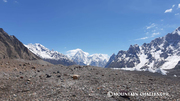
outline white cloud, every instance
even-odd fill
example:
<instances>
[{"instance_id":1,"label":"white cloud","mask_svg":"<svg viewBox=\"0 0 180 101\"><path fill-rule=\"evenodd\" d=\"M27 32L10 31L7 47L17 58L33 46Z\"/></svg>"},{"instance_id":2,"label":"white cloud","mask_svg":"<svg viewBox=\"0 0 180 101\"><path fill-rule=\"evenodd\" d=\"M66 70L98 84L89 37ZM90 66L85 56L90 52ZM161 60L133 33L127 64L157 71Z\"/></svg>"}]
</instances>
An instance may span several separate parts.
<instances>
[{"instance_id":1,"label":"white cloud","mask_svg":"<svg viewBox=\"0 0 180 101\"><path fill-rule=\"evenodd\" d=\"M142 37L144 38L135 39L138 40L144 40L149 38L147 37Z\"/></svg>"},{"instance_id":2,"label":"white cloud","mask_svg":"<svg viewBox=\"0 0 180 101\"><path fill-rule=\"evenodd\" d=\"M173 7L164 11L166 12L163 13L168 13L172 12L172 11L175 6L175 4L171 6ZM180 4L179 3L178 8L180 8Z\"/></svg>"},{"instance_id":3,"label":"white cloud","mask_svg":"<svg viewBox=\"0 0 180 101\"><path fill-rule=\"evenodd\" d=\"M178 8L180 8L180 4L178 4Z\"/></svg>"},{"instance_id":4,"label":"white cloud","mask_svg":"<svg viewBox=\"0 0 180 101\"><path fill-rule=\"evenodd\" d=\"M7 0L2 0L5 2L7 2Z\"/></svg>"},{"instance_id":5,"label":"white cloud","mask_svg":"<svg viewBox=\"0 0 180 101\"><path fill-rule=\"evenodd\" d=\"M176 7L174 6L176 5L172 5L172 8Z\"/></svg>"},{"instance_id":6,"label":"white cloud","mask_svg":"<svg viewBox=\"0 0 180 101\"><path fill-rule=\"evenodd\" d=\"M172 12L172 7L171 9L167 9L164 13L168 13Z\"/></svg>"},{"instance_id":7,"label":"white cloud","mask_svg":"<svg viewBox=\"0 0 180 101\"><path fill-rule=\"evenodd\" d=\"M179 13L174 14L177 15L179 15Z\"/></svg>"},{"instance_id":8,"label":"white cloud","mask_svg":"<svg viewBox=\"0 0 180 101\"><path fill-rule=\"evenodd\" d=\"M150 32L146 32L146 35L150 34L148 33Z\"/></svg>"},{"instance_id":9,"label":"white cloud","mask_svg":"<svg viewBox=\"0 0 180 101\"><path fill-rule=\"evenodd\" d=\"M150 29L156 26L153 22L151 25L146 27L146 29Z\"/></svg>"},{"instance_id":10,"label":"white cloud","mask_svg":"<svg viewBox=\"0 0 180 101\"><path fill-rule=\"evenodd\" d=\"M153 33L151 37L153 37L160 34L158 31L157 33Z\"/></svg>"},{"instance_id":11,"label":"white cloud","mask_svg":"<svg viewBox=\"0 0 180 101\"><path fill-rule=\"evenodd\" d=\"M13 1L16 3L18 3L18 1Z\"/></svg>"},{"instance_id":12,"label":"white cloud","mask_svg":"<svg viewBox=\"0 0 180 101\"><path fill-rule=\"evenodd\" d=\"M156 30L152 30L152 32L156 32Z\"/></svg>"},{"instance_id":13,"label":"white cloud","mask_svg":"<svg viewBox=\"0 0 180 101\"><path fill-rule=\"evenodd\" d=\"M143 40L149 38L147 37L142 37L144 38L139 38Z\"/></svg>"}]
</instances>

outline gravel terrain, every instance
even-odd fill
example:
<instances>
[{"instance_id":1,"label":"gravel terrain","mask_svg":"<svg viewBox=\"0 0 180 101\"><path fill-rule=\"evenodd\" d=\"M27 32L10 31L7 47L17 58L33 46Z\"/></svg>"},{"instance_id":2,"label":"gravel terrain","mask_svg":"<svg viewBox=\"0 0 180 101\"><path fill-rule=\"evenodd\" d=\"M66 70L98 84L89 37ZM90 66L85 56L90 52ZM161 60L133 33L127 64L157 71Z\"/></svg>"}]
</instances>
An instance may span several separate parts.
<instances>
[{"instance_id":1,"label":"gravel terrain","mask_svg":"<svg viewBox=\"0 0 180 101\"><path fill-rule=\"evenodd\" d=\"M61 101L180 101L180 80L178 76L175 78L173 72L170 72L169 75L165 76L157 73L141 72L136 72L117 70L107 68L103 68L90 66L82 66L74 65L72 66L54 65L41 61L37 61L13 60L4 60L0 62L0 101ZM174 72L178 73L178 70Z\"/></svg>"}]
</instances>

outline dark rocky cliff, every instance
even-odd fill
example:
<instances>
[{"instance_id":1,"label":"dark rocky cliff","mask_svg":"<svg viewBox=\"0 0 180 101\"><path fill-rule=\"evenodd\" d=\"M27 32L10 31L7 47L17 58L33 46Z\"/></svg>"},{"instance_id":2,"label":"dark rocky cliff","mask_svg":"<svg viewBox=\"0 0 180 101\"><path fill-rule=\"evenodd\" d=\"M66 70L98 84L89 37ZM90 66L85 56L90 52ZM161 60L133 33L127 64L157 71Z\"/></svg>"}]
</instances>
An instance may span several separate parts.
<instances>
[{"instance_id":1,"label":"dark rocky cliff","mask_svg":"<svg viewBox=\"0 0 180 101\"><path fill-rule=\"evenodd\" d=\"M1 27L0 29L0 59L20 59L35 60L40 59L40 58L28 50L15 36L8 35Z\"/></svg>"}]
</instances>

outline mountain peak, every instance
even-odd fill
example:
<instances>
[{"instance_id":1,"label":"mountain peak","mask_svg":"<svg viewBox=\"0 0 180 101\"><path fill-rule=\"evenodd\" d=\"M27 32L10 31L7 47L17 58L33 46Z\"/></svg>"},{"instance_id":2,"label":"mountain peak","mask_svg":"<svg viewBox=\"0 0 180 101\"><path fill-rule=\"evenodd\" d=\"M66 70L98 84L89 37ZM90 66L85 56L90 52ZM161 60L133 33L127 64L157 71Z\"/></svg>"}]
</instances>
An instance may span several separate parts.
<instances>
[{"instance_id":1,"label":"mountain peak","mask_svg":"<svg viewBox=\"0 0 180 101\"><path fill-rule=\"evenodd\" d=\"M172 34L176 34L180 35L180 27L178 27L174 32L173 30Z\"/></svg>"},{"instance_id":2,"label":"mountain peak","mask_svg":"<svg viewBox=\"0 0 180 101\"><path fill-rule=\"evenodd\" d=\"M134 54L140 51L140 49L138 45L136 44L134 45L130 45L130 46L127 52L133 54Z\"/></svg>"},{"instance_id":3,"label":"mountain peak","mask_svg":"<svg viewBox=\"0 0 180 101\"><path fill-rule=\"evenodd\" d=\"M52 51L49 50L49 49L42 45L38 43L33 44L31 43L27 45L24 45L31 51L35 54L39 56L44 59L44 58L49 59L60 59L56 57L56 56L57 55L60 55L61 57L62 54L58 52ZM56 54L55 56L54 54L55 54Z\"/></svg>"},{"instance_id":4,"label":"mountain peak","mask_svg":"<svg viewBox=\"0 0 180 101\"><path fill-rule=\"evenodd\" d=\"M67 54L65 54L69 57L73 57L73 56L77 54L75 53L82 53L87 55L88 57L89 53L85 52L81 49L77 48L77 49L67 51Z\"/></svg>"},{"instance_id":5,"label":"mountain peak","mask_svg":"<svg viewBox=\"0 0 180 101\"><path fill-rule=\"evenodd\" d=\"M65 54L75 62L80 65L90 65L95 66L104 67L109 58L110 57L106 54L95 54L89 55L89 54L88 52L84 52L84 51L78 48L76 49L67 51L67 54Z\"/></svg>"},{"instance_id":6,"label":"mountain peak","mask_svg":"<svg viewBox=\"0 0 180 101\"><path fill-rule=\"evenodd\" d=\"M45 46L43 46L43 45L39 43L35 43L34 46L41 47L45 48ZM31 45L33 45L32 43Z\"/></svg>"},{"instance_id":7,"label":"mountain peak","mask_svg":"<svg viewBox=\"0 0 180 101\"><path fill-rule=\"evenodd\" d=\"M114 53L110 56L115 56L117 54Z\"/></svg>"},{"instance_id":8,"label":"mountain peak","mask_svg":"<svg viewBox=\"0 0 180 101\"><path fill-rule=\"evenodd\" d=\"M1 33L6 36L12 36L10 35L3 30L3 28L0 28L0 33ZM13 35L13 37L14 37L14 36Z\"/></svg>"},{"instance_id":9,"label":"mountain peak","mask_svg":"<svg viewBox=\"0 0 180 101\"><path fill-rule=\"evenodd\" d=\"M169 33L165 36L160 38L157 38L153 40L149 43L145 43L141 46L135 45L131 45L127 51L119 51L116 57L112 56L106 66L106 67L111 68L122 68L125 70L135 70L142 71L159 72L159 69L161 72L161 69L173 69L178 64L179 66L180 56L180 51L179 53L180 47L180 27L173 31L175 32Z\"/></svg>"},{"instance_id":10,"label":"mountain peak","mask_svg":"<svg viewBox=\"0 0 180 101\"><path fill-rule=\"evenodd\" d=\"M137 44L133 45L133 47L140 47L138 46L140 45Z\"/></svg>"},{"instance_id":11,"label":"mountain peak","mask_svg":"<svg viewBox=\"0 0 180 101\"><path fill-rule=\"evenodd\" d=\"M52 51L47 48L39 43L36 43L34 44L31 43L27 45L24 45L32 52L40 57L44 60L49 62L53 64L59 64L68 65L66 66L71 65L73 65L76 64L65 55L61 53L60 53L57 51L52 50Z\"/></svg>"},{"instance_id":12,"label":"mountain peak","mask_svg":"<svg viewBox=\"0 0 180 101\"><path fill-rule=\"evenodd\" d=\"M26 48L15 36L11 36L7 33L1 28L0 29L0 40L1 38L0 42L1 46L0 53L3 53L1 54L0 55L0 59L4 58L13 59L23 59L32 60L36 60L40 59L39 57L35 55Z\"/></svg>"},{"instance_id":13,"label":"mountain peak","mask_svg":"<svg viewBox=\"0 0 180 101\"><path fill-rule=\"evenodd\" d=\"M35 43L36 46L44 46L39 43Z\"/></svg>"},{"instance_id":14,"label":"mountain peak","mask_svg":"<svg viewBox=\"0 0 180 101\"><path fill-rule=\"evenodd\" d=\"M83 57L87 57L89 55L81 50L79 50L79 52L78 50L74 56L77 57L81 57L82 58Z\"/></svg>"},{"instance_id":15,"label":"mountain peak","mask_svg":"<svg viewBox=\"0 0 180 101\"><path fill-rule=\"evenodd\" d=\"M4 32L3 28L0 28L0 32Z\"/></svg>"}]
</instances>

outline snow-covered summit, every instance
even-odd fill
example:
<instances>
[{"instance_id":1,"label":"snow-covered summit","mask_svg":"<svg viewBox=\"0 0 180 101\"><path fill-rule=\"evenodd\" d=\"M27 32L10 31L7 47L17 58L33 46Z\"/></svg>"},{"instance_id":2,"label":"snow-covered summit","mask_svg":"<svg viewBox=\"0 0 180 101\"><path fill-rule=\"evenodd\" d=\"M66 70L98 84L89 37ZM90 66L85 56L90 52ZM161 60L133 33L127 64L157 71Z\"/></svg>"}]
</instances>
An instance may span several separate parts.
<instances>
[{"instance_id":1,"label":"snow-covered summit","mask_svg":"<svg viewBox=\"0 0 180 101\"><path fill-rule=\"evenodd\" d=\"M180 27L178 27L174 32L173 30L172 34L176 34L180 35Z\"/></svg>"},{"instance_id":2,"label":"snow-covered summit","mask_svg":"<svg viewBox=\"0 0 180 101\"><path fill-rule=\"evenodd\" d=\"M109 58L110 57L106 54L95 54L89 55L89 54L88 52L84 52L84 51L78 48L79 49L75 49L73 50L67 51L67 55L66 53L67 56L78 64L81 65L90 65L95 66L104 67L107 62Z\"/></svg>"},{"instance_id":3,"label":"snow-covered summit","mask_svg":"<svg viewBox=\"0 0 180 101\"><path fill-rule=\"evenodd\" d=\"M70 65L74 65L75 63L65 55L57 51L51 50L50 50L44 46L38 43L33 44L31 43L27 45L24 45L32 52L46 61L51 62L49 63L57 64Z\"/></svg>"},{"instance_id":4,"label":"snow-covered summit","mask_svg":"<svg viewBox=\"0 0 180 101\"><path fill-rule=\"evenodd\" d=\"M90 54L86 52L85 52L82 50L78 48L76 49L67 51L67 54L65 54L69 57L71 57L78 53L81 54L85 54L83 55L88 56Z\"/></svg>"},{"instance_id":5,"label":"snow-covered summit","mask_svg":"<svg viewBox=\"0 0 180 101\"><path fill-rule=\"evenodd\" d=\"M106 54L93 54L89 56L93 61L99 61L103 60L108 61L109 60L109 56Z\"/></svg>"},{"instance_id":6,"label":"snow-covered summit","mask_svg":"<svg viewBox=\"0 0 180 101\"><path fill-rule=\"evenodd\" d=\"M58 60L64 58L62 59L67 59L69 58L65 55L62 55L64 54L57 52L59 51L50 50L44 46L38 43L33 44L31 43L27 45L24 45L31 51L35 54L44 59L53 59Z\"/></svg>"}]
</instances>

